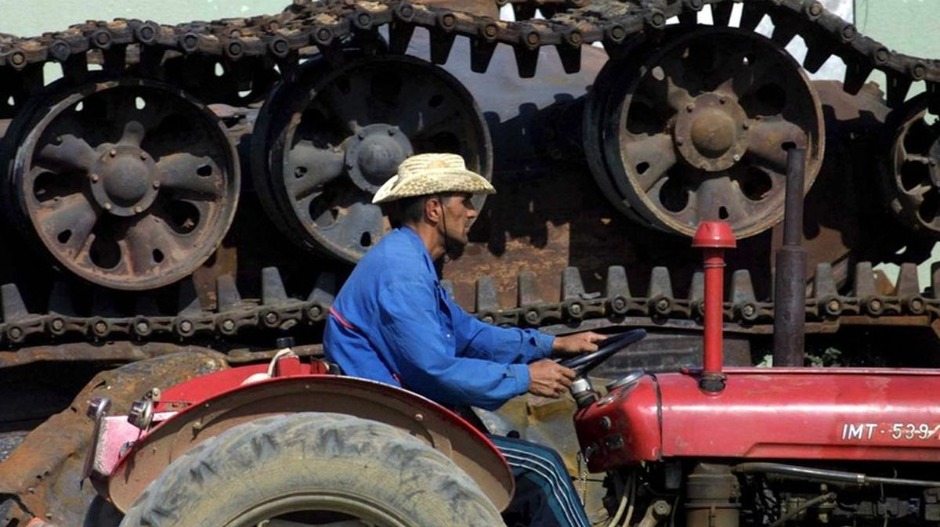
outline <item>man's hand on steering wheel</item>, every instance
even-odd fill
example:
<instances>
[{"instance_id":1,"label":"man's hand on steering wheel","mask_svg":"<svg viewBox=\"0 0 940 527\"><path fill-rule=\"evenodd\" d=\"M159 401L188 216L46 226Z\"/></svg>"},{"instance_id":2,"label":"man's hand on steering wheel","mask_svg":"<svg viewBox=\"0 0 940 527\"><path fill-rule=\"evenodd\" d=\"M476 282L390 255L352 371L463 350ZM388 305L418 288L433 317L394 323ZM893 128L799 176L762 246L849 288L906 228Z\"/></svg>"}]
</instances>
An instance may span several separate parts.
<instances>
[{"instance_id":1,"label":"man's hand on steering wheel","mask_svg":"<svg viewBox=\"0 0 940 527\"><path fill-rule=\"evenodd\" d=\"M554 340L552 351L554 356L568 356L583 353L589 353L598 350L598 343L606 339L608 335L605 335L591 331L587 331L561 336L556 336Z\"/></svg>"},{"instance_id":2,"label":"man's hand on steering wheel","mask_svg":"<svg viewBox=\"0 0 940 527\"><path fill-rule=\"evenodd\" d=\"M554 398L559 398L568 391L572 381L576 376L575 371L566 367L562 366L550 359L543 359L529 364L530 380L529 393L540 396Z\"/></svg>"}]
</instances>

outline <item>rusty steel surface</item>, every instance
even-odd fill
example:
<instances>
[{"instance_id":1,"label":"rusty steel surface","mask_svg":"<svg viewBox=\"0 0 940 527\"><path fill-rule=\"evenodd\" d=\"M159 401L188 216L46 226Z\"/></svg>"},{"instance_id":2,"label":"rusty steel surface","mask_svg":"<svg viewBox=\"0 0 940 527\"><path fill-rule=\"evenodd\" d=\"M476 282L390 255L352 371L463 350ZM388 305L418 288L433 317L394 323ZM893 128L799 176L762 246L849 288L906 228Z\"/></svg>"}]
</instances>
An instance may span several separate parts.
<instances>
[{"instance_id":1,"label":"rusty steel surface","mask_svg":"<svg viewBox=\"0 0 940 527\"><path fill-rule=\"evenodd\" d=\"M938 131L940 123L935 116L928 118L928 97L921 95L907 102L900 112L898 127L892 145L889 168L890 174L887 196L890 209L906 225L920 232L931 233L940 232L940 135Z\"/></svg>"},{"instance_id":2,"label":"rusty steel surface","mask_svg":"<svg viewBox=\"0 0 940 527\"><path fill-rule=\"evenodd\" d=\"M371 203L372 197L381 185L395 174L398 164L411 155L424 152L447 151L461 154L470 169L489 176L492 171L492 148L486 124L470 93L451 75L430 63L409 56L365 57L328 71L322 60L306 63L296 83L273 94L259 118L257 133L253 134L255 152L263 157L255 162L255 181L268 214L283 219L277 225L302 246L313 248L346 261L355 262L391 228L380 207ZM483 206L483 199L477 199L478 208Z\"/></svg>"},{"instance_id":3,"label":"rusty steel surface","mask_svg":"<svg viewBox=\"0 0 940 527\"><path fill-rule=\"evenodd\" d=\"M700 333L703 291L698 256L670 220L688 198L687 222L742 210L741 229L754 231L729 258L723 313L727 330L739 336L744 357L773 331L772 252L780 246L778 149L790 142L814 147L819 170L806 196L807 297L805 305L808 339L844 348L846 326L890 336L899 327L940 334L940 274L919 281L917 270L936 238L936 176L940 63L897 53L809 0L595 1L510 1L516 22L498 21L494 2L296 1L283 12L263 16L169 25L137 20L90 21L35 37L0 36L0 140L7 164L5 243L14 248L0 258L0 367L20 368L61 361L138 361L163 355L164 341L187 347L210 345L235 363L267 359L274 338L290 332L317 354L324 317L358 253L375 243L388 226L367 201L402 153L433 148L460 152L499 189L487 199L463 255L443 263L442 276L461 304L487 322L563 331L621 326L654 328L666 339ZM843 81L807 84L799 67L777 56L797 36L810 48L801 66L811 73L832 56L847 64ZM723 71L725 86L714 88L707 63L734 65L741 47L752 48L755 67L771 64L768 84ZM672 112L640 119L664 148L652 148L629 134L642 104ZM657 203L635 185L642 175L658 175L678 190ZM632 91L613 74L596 75L606 63L643 66ZM427 107L447 109L446 140L416 121L434 113ZM625 108L601 116L584 101L606 91ZM692 353L657 358L650 350L648 362L678 368ZM879 262L899 263L899 275L888 282L874 269ZM865 84L874 69L888 75L884 94ZM775 25L769 41L750 34L764 18ZM681 178L653 162L659 152L680 167ZM669 98L696 91L691 112ZM178 119L197 124L190 135L174 133ZM311 166L333 178L329 186L310 176ZM740 8L739 29L729 30L732 7ZM61 68L63 80L52 83L44 71ZM715 27L704 27L699 11L710 11ZM629 201L630 207L613 207L609 195ZM926 95L907 100L913 87L924 87ZM755 112L771 125L754 128ZM610 167L634 173L611 178ZM703 57L683 60L687 47ZM670 88L657 92L657 76ZM252 174L240 181L239 166ZM650 160L633 159L637 149Z\"/></svg>"},{"instance_id":4,"label":"rusty steel surface","mask_svg":"<svg viewBox=\"0 0 940 527\"><path fill-rule=\"evenodd\" d=\"M698 288L686 239L659 235L686 199L684 222L742 211L740 232L770 229L749 238L729 264L738 272L726 311L734 330L762 334L772 316L770 252L778 245L779 147L805 143L823 166L807 197L808 277L822 269L819 292L808 296L806 318L820 328L852 315L854 298L869 297L865 262L921 263L925 255L916 219L896 227L873 209L886 199L876 159L884 145L870 137L890 137L912 86L924 84L923 106L937 106L938 62L893 52L813 2L797 0L742 3L739 28L729 30L731 2L511 2L517 22L495 21L493 3L299 2L272 16L167 25L135 20L91 21L33 38L0 38L0 114L20 184L8 185L17 204L16 221L38 226L39 245L21 261L0 261L4 313L0 334L8 347L40 346L54 339L222 340L232 349L246 333L311 328L312 339L355 254L375 242L388 225L366 201L408 148L460 151L493 181L500 193L488 200L464 255L443 268L462 304L492 322L541 326L634 317L640 325L695 321ZM826 138L819 135L819 107L798 66L781 58L784 45L798 35L810 49L801 66L812 72L833 55L848 64L836 104L862 116L850 127L824 104ZM904 147L893 208L929 216L932 199L919 178L936 157L936 127L926 123ZM233 143L281 148L280 159L251 155L253 192L238 194L237 167L242 160L208 130L193 141L167 132L177 115L190 116L209 130L218 118ZM884 291L864 317L929 315L931 325L939 305L905 274L894 290ZM654 152L619 125L624 118L632 126L653 126L682 177L650 161L634 160L630 149ZM611 119L584 118L584 94L614 92L624 107ZM875 104L853 97L876 68L891 78L873 121L865 117ZM644 67L632 91L598 69L627 61ZM444 136L419 126L395 138L437 105L451 115ZM637 167L677 191L657 201L640 191ZM607 123L612 149L603 156L589 146L600 125ZM619 167L635 174L590 182L589 169ZM42 65L60 64L65 79L46 89ZM77 109L87 104L114 116L101 127ZM631 198L627 211L612 208L602 196L627 191ZM770 41L751 33L764 17L775 23ZM639 119L642 98L668 114ZM704 27L697 19L699 9L711 10L715 27ZM334 179L329 186L307 173L313 165ZM49 259L85 280L76 280L49 269ZM298 108L287 104L278 92L302 95ZM846 159L856 166L853 179L840 172ZM317 247L316 255L289 247L291 238L305 248ZM121 296L121 289L146 290L147 296ZM164 191L178 182L186 196ZM692 112L674 100L692 98ZM669 89L657 94L658 76ZM769 75L747 76L764 67Z\"/></svg>"},{"instance_id":5,"label":"rusty steel surface","mask_svg":"<svg viewBox=\"0 0 940 527\"><path fill-rule=\"evenodd\" d=\"M170 87L149 81L128 79L119 81L90 82L49 100L49 108L35 112L30 128L23 130L12 176L21 210L55 261L88 280L116 289L150 290L191 275L217 248L234 217L239 189L239 175L234 150L213 114L204 106Z\"/></svg>"},{"instance_id":6,"label":"rusty steel surface","mask_svg":"<svg viewBox=\"0 0 940 527\"><path fill-rule=\"evenodd\" d=\"M80 476L88 449L93 422L84 415L88 401L94 396L106 396L112 399L112 412L128 412L132 401L137 399L154 386L167 387L226 367L225 359L219 354L206 349L197 352L169 353L176 350L167 349L167 354L151 360L139 361L99 374L78 395L68 409L52 417L30 432L19 446L0 465L0 495L16 496L15 501L22 514L43 518L62 525L81 525L95 495L90 485L81 486Z\"/></svg>"},{"instance_id":7,"label":"rusty steel surface","mask_svg":"<svg viewBox=\"0 0 940 527\"><path fill-rule=\"evenodd\" d=\"M600 74L604 84L593 92L586 109L589 143L588 154L599 161L591 165L595 176L614 205L665 231L691 236L701 221L728 221L739 238L751 237L776 225L782 217L786 170L786 148L797 147L808 150L806 190L811 187L824 153L823 116L819 99L805 74L788 54L760 35L723 28L707 28L685 33L661 48L636 50L620 59L611 60Z\"/></svg>"},{"instance_id":8,"label":"rusty steel surface","mask_svg":"<svg viewBox=\"0 0 940 527\"><path fill-rule=\"evenodd\" d=\"M449 457L475 481L499 510L505 508L513 492L514 484L508 467L500 454L484 437L448 411L413 393L371 381L337 376L316 376L312 377L291 377L245 386L237 390L220 394L187 409L176 417L163 423L135 445L131 454L122 461L108 481L109 497L119 509L126 510L149 483L155 479L172 461L199 443L228 429L263 416L299 412L328 412L350 415L388 424L407 431Z\"/></svg>"}]
</instances>

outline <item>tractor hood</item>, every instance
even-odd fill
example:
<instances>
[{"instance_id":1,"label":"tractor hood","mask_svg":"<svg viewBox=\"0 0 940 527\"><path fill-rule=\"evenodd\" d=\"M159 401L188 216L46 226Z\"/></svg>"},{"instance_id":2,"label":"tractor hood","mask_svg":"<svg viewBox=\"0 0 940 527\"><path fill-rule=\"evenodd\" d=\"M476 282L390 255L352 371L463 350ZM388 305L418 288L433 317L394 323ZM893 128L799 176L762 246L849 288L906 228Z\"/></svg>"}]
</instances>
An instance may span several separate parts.
<instances>
[{"instance_id":1,"label":"tractor hood","mask_svg":"<svg viewBox=\"0 0 940 527\"><path fill-rule=\"evenodd\" d=\"M711 394L700 389L697 371L645 376L613 391L576 415L575 425L590 471L601 471L643 462L675 458L802 459L924 461L940 461L940 372L935 370L861 369L745 369L727 369L725 389Z\"/></svg>"}]
</instances>

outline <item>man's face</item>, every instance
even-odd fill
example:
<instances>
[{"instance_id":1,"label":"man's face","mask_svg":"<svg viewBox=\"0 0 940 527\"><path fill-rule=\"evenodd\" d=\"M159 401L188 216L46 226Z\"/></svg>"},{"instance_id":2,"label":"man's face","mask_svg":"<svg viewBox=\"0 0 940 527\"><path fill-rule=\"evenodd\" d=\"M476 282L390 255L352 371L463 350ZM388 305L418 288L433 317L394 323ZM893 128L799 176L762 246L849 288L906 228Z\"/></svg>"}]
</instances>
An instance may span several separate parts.
<instances>
[{"instance_id":1,"label":"man's face","mask_svg":"<svg viewBox=\"0 0 940 527\"><path fill-rule=\"evenodd\" d=\"M472 201L471 193L458 193L444 196L442 200L442 212L444 220L441 224L445 238L451 242L463 246L468 243L468 233L473 220L477 217L478 213Z\"/></svg>"}]
</instances>

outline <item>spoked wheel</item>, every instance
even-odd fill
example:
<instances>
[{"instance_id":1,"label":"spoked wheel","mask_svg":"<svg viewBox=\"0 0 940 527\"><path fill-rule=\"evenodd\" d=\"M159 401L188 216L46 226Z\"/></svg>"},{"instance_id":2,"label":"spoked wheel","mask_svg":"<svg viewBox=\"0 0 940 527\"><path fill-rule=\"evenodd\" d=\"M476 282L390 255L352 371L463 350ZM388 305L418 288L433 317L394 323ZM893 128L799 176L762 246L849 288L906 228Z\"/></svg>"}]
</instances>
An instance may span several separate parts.
<instances>
[{"instance_id":1,"label":"spoked wheel","mask_svg":"<svg viewBox=\"0 0 940 527\"><path fill-rule=\"evenodd\" d=\"M477 484L446 456L402 430L384 424L344 415L323 413L300 413L266 418L240 425L204 442L174 461L137 499L122 522L121 526L186 527L193 526L216 527L305 526L362 527L489 527L502 524L500 515Z\"/></svg>"},{"instance_id":2,"label":"spoked wheel","mask_svg":"<svg viewBox=\"0 0 940 527\"><path fill-rule=\"evenodd\" d=\"M356 262L390 227L380 208L370 202L376 190L396 172L398 164L413 153L442 152L461 154L469 168L490 179L492 167L492 148L486 124L472 97L454 77L430 63L406 56L382 56L356 60L331 71L322 64L312 63L294 84L282 87L267 103L253 137L256 152L271 152L262 162L253 164L255 180L263 205L287 235L302 246L319 250L345 261ZM475 199L477 207L482 206L482 197Z\"/></svg>"},{"instance_id":3,"label":"spoked wheel","mask_svg":"<svg viewBox=\"0 0 940 527\"><path fill-rule=\"evenodd\" d=\"M587 152L604 160L591 167L600 187L621 211L640 218L661 230L691 236L702 220L728 221L739 238L756 235L782 220L788 148L799 147L807 150L805 189L809 190L822 162L824 146L823 117L818 96L797 63L765 37L728 28L704 28L671 40L655 51L638 53L606 63L586 109L585 132Z\"/></svg>"},{"instance_id":4,"label":"spoked wheel","mask_svg":"<svg viewBox=\"0 0 940 527\"><path fill-rule=\"evenodd\" d=\"M892 144L888 190L890 208L906 226L935 236L940 234L940 120L934 115L927 115L927 96L921 95L911 100L902 111L899 127Z\"/></svg>"},{"instance_id":5,"label":"spoked wheel","mask_svg":"<svg viewBox=\"0 0 940 527\"><path fill-rule=\"evenodd\" d=\"M205 106L166 86L144 80L123 80L91 84L51 99L47 108L36 117L16 152L12 191L23 219L47 251L59 264L91 283L122 290L148 290L169 284L191 274L215 251L232 221L239 195L239 174L234 150L216 117Z\"/></svg>"}]
</instances>

